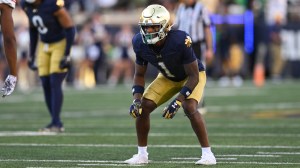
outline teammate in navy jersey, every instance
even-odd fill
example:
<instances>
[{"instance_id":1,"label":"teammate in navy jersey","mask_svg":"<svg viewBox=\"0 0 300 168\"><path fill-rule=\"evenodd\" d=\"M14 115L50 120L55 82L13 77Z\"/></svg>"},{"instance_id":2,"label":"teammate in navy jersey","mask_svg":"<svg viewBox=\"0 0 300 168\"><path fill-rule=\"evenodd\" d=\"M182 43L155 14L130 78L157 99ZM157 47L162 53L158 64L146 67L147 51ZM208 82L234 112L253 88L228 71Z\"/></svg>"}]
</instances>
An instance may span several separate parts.
<instances>
[{"instance_id":1,"label":"teammate in navy jersey","mask_svg":"<svg viewBox=\"0 0 300 168\"><path fill-rule=\"evenodd\" d=\"M1 89L2 94L3 93L2 97L8 96L9 95L13 92L16 85L17 79L17 69L16 65L17 55L17 49L16 40L14 32L14 24L12 16L12 12L15 7L16 3L16 0L0 0L0 19L1 29L3 36L4 48L5 54L9 67L10 73L5 80L4 85Z\"/></svg>"},{"instance_id":2,"label":"teammate in navy jersey","mask_svg":"<svg viewBox=\"0 0 300 168\"><path fill-rule=\"evenodd\" d=\"M50 123L46 127L41 129L40 131L47 132L63 132L64 130L63 124L60 117L61 110L63 102L63 97L62 84L70 65L70 50L74 40L75 32L74 24L70 16L64 6L64 0L21 0L21 5L28 17L30 25L29 29L30 33L30 56L28 64L31 70L37 70L41 80L45 97L46 104L52 119ZM37 62L37 66L35 65L35 61ZM38 40L40 35L40 42Z\"/></svg>"},{"instance_id":3,"label":"teammate in navy jersey","mask_svg":"<svg viewBox=\"0 0 300 168\"><path fill-rule=\"evenodd\" d=\"M206 80L206 77L203 65L200 60L196 58L195 54L191 48L192 40L186 32L178 30L172 30L169 22L170 15L166 8L160 5L150 5L143 11L139 21L140 29L140 33L136 34L132 41L134 50L136 54L135 72L132 91L134 99L129 111L131 116L136 118L136 127L138 143L138 153L131 158L125 161L125 163L132 164L144 164L148 163L147 141L150 128L150 113L158 107L176 95L174 100L163 110L163 117L166 119L172 119L180 107L182 106L185 113L189 119L193 129L202 147L202 158L195 164L211 165L216 164L216 160L210 148L208 138L204 121L201 115L197 110L197 106L202 96ZM160 72L155 80L144 91L145 83L145 74L148 63L156 67Z\"/></svg>"}]
</instances>

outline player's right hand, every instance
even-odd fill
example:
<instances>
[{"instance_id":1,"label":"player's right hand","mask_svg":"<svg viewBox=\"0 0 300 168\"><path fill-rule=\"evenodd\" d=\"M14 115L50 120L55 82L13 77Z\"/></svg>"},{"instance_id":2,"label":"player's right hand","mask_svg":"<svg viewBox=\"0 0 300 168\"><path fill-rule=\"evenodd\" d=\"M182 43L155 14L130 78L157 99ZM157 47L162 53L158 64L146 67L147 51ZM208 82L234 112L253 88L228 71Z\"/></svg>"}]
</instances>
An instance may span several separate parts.
<instances>
[{"instance_id":1,"label":"player's right hand","mask_svg":"<svg viewBox=\"0 0 300 168\"><path fill-rule=\"evenodd\" d=\"M3 93L2 97L9 96L14 90L16 85L17 79L18 78L12 75L8 75L4 83L4 85L2 89L1 88L1 92L3 92Z\"/></svg>"},{"instance_id":2,"label":"player's right hand","mask_svg":"<svg viewBox=\"0 0 300 168\"><path fill-rule=\"evenodd\" d=\"M129 112L132 117L135 118L139 117L140 116L142 112L141 101L140 99L135 99L130 107L130 108Z\"/></svg>"},{"instance_id":3,"label":"player's right hand","mask_svg":"<svg viewBox=\"0 0 300 168\"><path fill-rule=\"evenodd\" d=\"M69 56L65 56L60 62L60 66L59 64L60 69L69 68L70 68L71 64L71 57Z\"/></svg>"},{"instance_id":4,"label":"player's right hand","mask_svg":"<svg viewBox=\"0 0 300 168\"><path fill-rule=\"evenodd\" d=\"M35 62L34 59L30 58L28 61L28 66L31 70L36 71L38 69L36 65L35 66Z\"/></svg>"}]
</instances>

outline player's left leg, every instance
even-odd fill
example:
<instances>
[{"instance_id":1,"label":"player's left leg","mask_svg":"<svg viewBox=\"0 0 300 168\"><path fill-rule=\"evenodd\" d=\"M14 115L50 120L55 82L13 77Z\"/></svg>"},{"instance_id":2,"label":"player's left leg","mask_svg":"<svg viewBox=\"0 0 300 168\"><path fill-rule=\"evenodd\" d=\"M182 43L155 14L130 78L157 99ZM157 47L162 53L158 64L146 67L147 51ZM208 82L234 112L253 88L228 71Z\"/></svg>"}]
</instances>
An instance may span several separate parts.
<instances>
[{"instance_id":1,"label":"player's left leg","mask_svg":"<svg viewBox=\"0 0 300 168\"><path fill-rule=\"evenodd\" d=\"M64 40L59 41L59 42L49 45L49 49L51 53L50 68L50 76L51 96L51 101L52 117L52 121L53 125L51 129L51 132L63 132L64 130L63 124L60 117L63 101L63 96L62 85L67 73L67 69L60 69L59 66L60 62L63 58L64 57L65 45L66 41Z\"/></svg>"},{"instance_id":2,"label":"player's left leg","mask_svg":"<svg viewBox=\"0 0 300 168\"><path fill-rule=\"evenodd\" d=\"M45 102L47 106L49 113L51 117L51 121L53 115L51 106L52 102L51 95L50 74L49 69L50 71L50 55L48 51L48 44L42 43L44 42L39 42L39 44L37 50L37 62L38 72L41 82L44 94ZM49 131L53 124L51 122L43 128L38 131L45 132L49 132Z\"/></svg>"},{"instance_id":3,"label":"player's left leg","mask_svg":"<svg viewBox=\"0 0 300 168\"><path fill-rule=\"evenodd\" d=\"M185 113L189 119L192 127L195 133L202 148L202 156L200 160L196 162L196 164L211 165L216 164L216 160L215 157L210 148L208 137L204 120L202 116L197 109L198 102L199 102L204 90L204 88L206 81L206 77L205 72L199 72L199 82L198 84L194 89L192 93L188 98L188 99L183 102L182 106L184 110Z\"/></svg>"}]
</instances>

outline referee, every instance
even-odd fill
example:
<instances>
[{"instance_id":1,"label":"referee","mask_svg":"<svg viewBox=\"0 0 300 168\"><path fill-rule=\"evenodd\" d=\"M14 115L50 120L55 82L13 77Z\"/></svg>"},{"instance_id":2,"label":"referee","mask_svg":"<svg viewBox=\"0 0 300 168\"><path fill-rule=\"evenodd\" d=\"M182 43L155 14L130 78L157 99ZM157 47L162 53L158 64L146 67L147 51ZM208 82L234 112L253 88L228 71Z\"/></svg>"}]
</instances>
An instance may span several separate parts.
<instances>
[{"instance_id":1,"label":"referee","mask_svg":"<svg viewBox=\"0 0 300 168\"><path fill-rule=\"evenodd\" d=\"M211 22L207 11L203 4L196 0L183 0L183 3L180 4L177 10L174 26L180 30L187 32L191 37L193 41L192 47L198 59L201 60L204 65L206 65L206 61L211 62L213 57L213 53L212 34L210 28ZM206 113L206 109L204 107L204 103L203 98L198 109L202 115L203 114Z\"/></svg>"}]
</instances>

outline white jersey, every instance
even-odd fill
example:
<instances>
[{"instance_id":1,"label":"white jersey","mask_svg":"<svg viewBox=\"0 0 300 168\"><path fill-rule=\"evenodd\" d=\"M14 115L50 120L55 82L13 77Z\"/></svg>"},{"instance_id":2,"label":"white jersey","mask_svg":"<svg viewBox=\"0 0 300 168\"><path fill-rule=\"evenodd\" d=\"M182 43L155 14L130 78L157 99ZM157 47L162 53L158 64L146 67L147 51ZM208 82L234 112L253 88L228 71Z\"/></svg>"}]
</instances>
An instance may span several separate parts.
<instances>
[{"instance_id":1,"label":"white jersey","mask_svg":"<svg viewBox=\"0 0 300 168\"><path fill-rule=\"evenodd\" d=\"M0 0L0 4L3 4L1 3L9 5L11 8L15 8L16 4L16 0Z\"/></svg>"}]
</instances>

